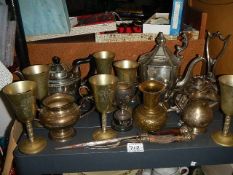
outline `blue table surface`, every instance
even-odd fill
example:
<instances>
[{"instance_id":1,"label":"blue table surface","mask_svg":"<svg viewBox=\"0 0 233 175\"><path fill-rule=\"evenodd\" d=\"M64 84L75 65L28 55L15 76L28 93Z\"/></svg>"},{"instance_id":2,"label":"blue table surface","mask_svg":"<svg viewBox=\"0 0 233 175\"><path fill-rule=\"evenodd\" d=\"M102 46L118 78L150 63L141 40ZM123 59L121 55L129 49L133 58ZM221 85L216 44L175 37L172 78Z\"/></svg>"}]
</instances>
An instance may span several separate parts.
<instances>
[{"instance_id":1,"label":"blue table surface","mask_svg":"<svg viewBox=\"0 0 233 175\"><path fill-rule=\"evenodd\" d=\"M18 173L23 175L32 174L60 173L67 172L91 171L104 170L112 170L146 168L182 166L190 166L191 162L196 162L196 165L221 164L226 163L233 163L233 147L223 147L218 145L211 139L211 135L214 131L221 130L224 117L220 111L216 110L214 113L214 120L209 126L206 133L200 135L194 140L187 142L179 142L166 144L144 143L144 152L140 153L128 153L126 147L122 147L105 150L100 150L84 148L71 149L67 150L56 150L53 148L57 147L85 142L92 141L92 134L94 130L100 126L100 114L95 111L82 118L76 123L75 128L77 132L76 136L70 141L63 143L56 142L48 138L48 130L44 128L34 128L35 134L46 137L48 144L47 148L38 154L32 155L27 155L20 153L17 148L14 153L15 157L16 166ZM165 128L176 127L180 119L178 115L174 113L169 113L167 122ZM138 134L138 131L135 127L131 131L119 133L118 137L128 136ZM111 113L108 118L108 122L111 120ZM22 140L27 136L24 134L21 138Z\"/></svg>"}]
</instances>

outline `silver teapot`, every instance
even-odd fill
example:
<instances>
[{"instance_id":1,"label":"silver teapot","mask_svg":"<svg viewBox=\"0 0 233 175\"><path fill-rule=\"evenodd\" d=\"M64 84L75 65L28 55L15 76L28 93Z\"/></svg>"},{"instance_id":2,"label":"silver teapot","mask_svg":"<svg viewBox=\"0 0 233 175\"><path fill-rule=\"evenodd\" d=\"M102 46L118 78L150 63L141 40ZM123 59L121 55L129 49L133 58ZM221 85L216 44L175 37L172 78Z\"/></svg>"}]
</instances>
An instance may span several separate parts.
<instances>
[{"instance_id":1,"label":"silver teapot","mask_svg":"<svg viewBox=\"0 0 233 175\"><path fill-rule=\"evenodd\" d=\"M182 78L180 75L180 68L182 57L181 52L188 47L188 40L186 35L182 32L182 46L176 45L175 48L176 50L174 54L170 51L166 45L166 40L162 32L159 32L156 38L156 46L151 51L140 56L138 60L139 64L139 71L140 81L142 82L146 80L156 80L161 82L165 84L166 88L164 99L165 101L169 101L173 95L176 90L182 88L188 81L195 65L199 62L205 60L201 57L197 57L192 60L189 65L184 76Z\"/></svg>"},{"instance_id":2,"label":"silver teapot","mask_svg":"<svg viewBox=\"0 0 233 175\"><path fill-rule=\"evenodd\" d=\"M52 63L50 65L49 75L48 86L48 94L51 95L57 93L62 93L69 94L75 97L76 100L79 101L82 95L81 92L81 88L85 88L88 90L89 88L87 82L88 78L93 75L94 75L95 71L95 63L93 58L91 55L86 58L82 59L75 59L72 64L72 66L61 63L60 58L56 56L55 55L52 59ZM86 77L85 76L82 80L81 75L80 66L83 64L89 64L89 71Z\"/></svg>"}]
</instances>

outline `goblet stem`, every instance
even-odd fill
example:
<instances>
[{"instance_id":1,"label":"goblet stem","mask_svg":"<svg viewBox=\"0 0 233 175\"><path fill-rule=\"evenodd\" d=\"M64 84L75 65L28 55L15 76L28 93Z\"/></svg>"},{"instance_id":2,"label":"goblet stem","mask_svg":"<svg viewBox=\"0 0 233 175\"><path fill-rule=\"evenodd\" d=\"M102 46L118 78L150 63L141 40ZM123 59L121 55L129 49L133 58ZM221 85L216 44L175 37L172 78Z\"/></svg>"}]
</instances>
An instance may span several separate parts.
<instances>
[{"instance_id":1,"label":"goblet stem","mask_svg":"<svg viewBox=\"0 0 233 175\"><path fill-rule=\"evenodd\" d=\"M231 117L230 116L226 116L225 118L223 130L223 135L226 136L228 135L231 121Z\"/></svg>"},{"instance_id":2,"label":"goblet stem","mask_svg":"<svg viewBox=\"0 0 233 175\"><path fill-rule=\"evenodd\" d=\"M105 132L106 132L107 124L107 116L105 112L103 112L102 115L102 131Z\"/></svg>"},{"instance_id":3,"label":"goblet stem","mask_svg":"<svg viewBox=\"0 0 233 175\"><path fill-rule=\"evenodd\" d=\"M34 136L32 124L30 121L27 121L26 124L26 128L28 136L28 138L30 142L34 142Z\"/></svg>"}]
</instances>

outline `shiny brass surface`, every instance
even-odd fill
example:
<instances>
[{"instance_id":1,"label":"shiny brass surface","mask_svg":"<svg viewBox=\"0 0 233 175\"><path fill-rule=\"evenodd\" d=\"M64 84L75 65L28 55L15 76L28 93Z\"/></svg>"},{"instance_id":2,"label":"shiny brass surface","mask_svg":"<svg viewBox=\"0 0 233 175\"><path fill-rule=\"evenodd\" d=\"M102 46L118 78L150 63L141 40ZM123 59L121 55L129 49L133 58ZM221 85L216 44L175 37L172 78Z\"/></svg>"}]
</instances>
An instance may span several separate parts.
<instances>
[{"instance_id":1,"label":"shiny brass surface","mask_svg":"<svg viewBox=\"0 0 233 175\"><path fill-rule=\"evenodd\" d=\"M116 74L119 79L119 81L134 83L137 82L137 70L139 65L138 62L131 60L122 60L114 62L113 66L114 66L116 73Z\"/></svg>"},{"instance_id":2,"label":"shiny brass surface","mask_svg":"<svg viewBox=\"0 0 233 175\"><path fill-rule=\"evenodd\" d=\"M205 132L208 126L213 119L213 111L210 107L207 99L195 98L193 99L189 100L188 104L185 107L182 113L182 119L185 124L189 127L192 128L193 134L197 135Z\"/></svg>"},{"instance_id":3,"label":"shiny brass surface","mask_svg":"<svg viewBox=\"0 0 233 175\"><path fill-rule=\"evenodd\" d=\"M133 118L135 123L138 128L144 131L149 132L154 132L160 130L165 124L167 119L167 115L166 111L163 107L159 105L160 96L162 92L164 92L165 88L164 84L154 80L147 80L140 84L139 85L139 89L143 94L143 103L134 109L133 114Z\"/></svg>"},{"instance_id":4,"label":"shiny brass surface","mask_svg":"<svg viewBox=\"0 0 233 175\"><path fill-rule=\"evenodd\" d=\"M102 114L101 119L102 117L102 130L96 130L93 134L93 139L96 140L108 139L116 137L116 132L115 134L111 134L115 132L114 131L110 129L107 129L107 112L111 107L113 105L113 101L115 96L116 85L118 80L117 77L114 76L109 74L98 74L100 75L96 75L89 78L89 82L90 82L92 88L95 101L97 110Z\"/></svg>"},{"instance_id":5,"label":"shiny brass surface","mask_svg":"<svg viewBox=\"0 0 233 175\"><path fill-rule=\"evenodd\" d=\"M101 52L97 52L93 54L93 56L95 59L96 64L97 74L111 74L112 72L112 64L115 57L115 53L114 53L110 51L99 51Z\"/></svg>"},{"instance_id":6,"label":"shiny brass surface","mask_svg":"<svg viewBox=\"0 0 233 175\"><path fill-rule=\"evenodd\" d=\"M36 83L33 81L19 81L6 85L2 90L4 94L5 94L11 105L16 115L18 120L25 124L26 124L26 126L28 138L27 140L22 140L19 144L19 149L22 153L27 154L35 154L41 151L46 147L47 143L47 142L44 138L40 137L35 137L33 132L32 123L31 123L34 118L36 114Z\"/></svg>"},{"instance_id":7,"label":"shiny brass surface","mask_svg":"<svg viewBox=\"0 0 233 175\"><path fill-rule=\"evenodd\" d=\"M223 130L212 134L212 139L218 144L224 146L233 146L233 136L230 132L231 117L233 116L233 75L223 75L219 77L220 91L220 105L223 112L226 115L224 123Z\"/></svg>"},{"instance_id":8,"label":"shiny brass surface","mask_svg":"<svg viewBox=\"0 0 233 175\"><path fill-rule=\"evenodd\" d=\"M37 94L36 96L38 100L42 100L44 98L48 95L48 80L49 66L47 65L34 65L27 67L22 70L23 76L28 80L35 81L37 84L37 88L36 92Z\"/></svg>"},{"instance_id":9,"label":"shiny brass surface","mask_svg":"<svg viewBox=\"0 0 233 175\"><path fill-rule=\"evenodd\" d=\"M75 131L73 127L73 126L77 121L80 117L80 108L75 102L75 101L74 97L68 94L57 93L47 97L42 101L43 105L40 116L41 123L47 128L50 130L49 135L52 139L57 141L64 142L70 139L75 135Z\"/></svg>"}]
</instances>

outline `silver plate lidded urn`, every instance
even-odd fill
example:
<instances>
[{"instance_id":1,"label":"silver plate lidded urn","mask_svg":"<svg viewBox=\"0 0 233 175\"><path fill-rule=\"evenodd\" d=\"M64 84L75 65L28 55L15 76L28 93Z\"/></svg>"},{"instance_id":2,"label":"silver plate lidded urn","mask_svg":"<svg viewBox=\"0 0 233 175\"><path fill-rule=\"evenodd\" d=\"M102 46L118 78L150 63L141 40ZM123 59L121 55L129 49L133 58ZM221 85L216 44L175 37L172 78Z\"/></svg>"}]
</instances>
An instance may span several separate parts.
<instances>
[{"instance_id":1,"label":"silver plate lidded urn","mask_svg":"<svg viewBox=\"0 0 233 175\"><path fill-rule=\"evenodd\" d=\"M181 34L182 40L182 46L176 45L175 48L176 50L174 55L166 45L166 39L161 31L159 32L155 40L156 41L156 45L151 51L140 56L138 60L139 64L139 73L140 81L143 82L147 80L154 80L159 81L165 84L166 90L164 98L167 101L173 96L175 89L178 89L184 86L189 79L192 72L193 68L199 61L203 61L203 57L197 57L192 60L191 61L184 76L180 78L180 67L183 55L182 57L181 52L188 47L188 41L187 36L183 33Z\"/></svg>"}]
</instances>

